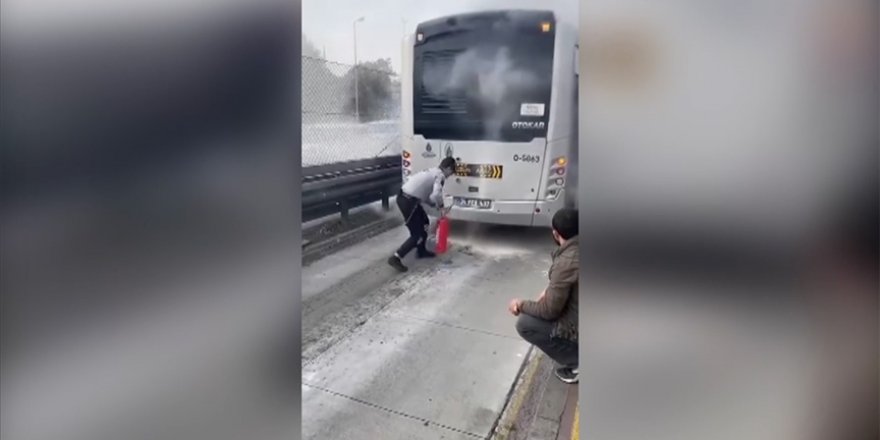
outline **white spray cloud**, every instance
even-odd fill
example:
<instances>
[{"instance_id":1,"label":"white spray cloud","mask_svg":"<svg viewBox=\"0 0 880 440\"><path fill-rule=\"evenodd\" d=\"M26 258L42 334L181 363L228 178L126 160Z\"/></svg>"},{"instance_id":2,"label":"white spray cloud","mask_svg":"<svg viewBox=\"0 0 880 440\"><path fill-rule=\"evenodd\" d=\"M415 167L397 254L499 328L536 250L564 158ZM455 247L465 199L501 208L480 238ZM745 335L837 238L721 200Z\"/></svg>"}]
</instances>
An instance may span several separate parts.
<instances>
[{"instance_id":1,"label":"white spray cloud","mask_svg":"<svg viewBox=\"0 0 880 440\"><path fill-rule=\"evenodd\" d=\"M533 89L549 79L541 79L533 72L515 65L510 48L506 46L483 45L465 51L458 55L448 68L429 68L424 72L423 83L429 93L439 96L462 93L480 103L486 135L490 137L497 137L511 112L511 102L518 104L519 100L511 98L524 91Z\"/></svg>"}]
</instances>

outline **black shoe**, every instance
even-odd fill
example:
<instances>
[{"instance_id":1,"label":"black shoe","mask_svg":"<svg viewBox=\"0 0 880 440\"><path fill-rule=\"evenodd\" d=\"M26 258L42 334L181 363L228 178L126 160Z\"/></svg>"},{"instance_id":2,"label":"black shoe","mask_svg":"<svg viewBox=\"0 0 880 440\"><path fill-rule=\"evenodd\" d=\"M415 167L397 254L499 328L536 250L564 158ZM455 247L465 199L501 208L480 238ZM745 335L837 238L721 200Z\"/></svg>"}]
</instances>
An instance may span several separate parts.
<instances>
[{"instance_id":1,"label":"black shoe","mask_svg":"<svg viewBox=\"0 0 880 440\"><path fill-rule=\"evenodd\" d=\"M578 370L579 369L575 368L564 367L556 369L555 374L560 380L566 383L570 384L574 384L578 383Z\"/></svg>"},{"instance_id":2,"label":"black shoe","mask_svg":"<svg viewBox=\"0 0 880 440\"><path fill-rule=\"evenodd\" d=\"M391 256L387 261L389 265L390 265L396 269L400 272L408 272L408 267L404 266L401 260L401 259L396 256Z\"/></svg>"},{"instance_id":3,"label":"black shoe","mask_svg":"<svg viewBox=\"0 0 880 440\"><path fill-rule=\"evenodd\" d=\"M423 259L426 258L435 258L436 254L430 251L426 250L419 250L417 253L417 258Z\"/></svg>"}]
</instances>

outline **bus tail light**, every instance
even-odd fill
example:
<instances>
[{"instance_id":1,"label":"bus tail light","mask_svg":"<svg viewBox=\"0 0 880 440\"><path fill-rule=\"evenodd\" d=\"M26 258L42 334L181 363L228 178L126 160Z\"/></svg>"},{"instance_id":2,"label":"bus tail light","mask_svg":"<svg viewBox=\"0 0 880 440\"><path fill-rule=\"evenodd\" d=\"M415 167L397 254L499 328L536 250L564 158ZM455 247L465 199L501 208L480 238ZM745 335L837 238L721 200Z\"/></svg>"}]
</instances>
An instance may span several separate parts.
<instances>
[{"instance_id":1,"label":"bus tail light","mask_svg":"<svg viewBox=\"0 0 880 440\"><path fill-rule=\"evenodd\" d=\"M564 189L565 180L564 176L566 171L565 167L568 163L567 157L561 156L553 159L550 168L547 183L546 200L553 201L557 199L559 195Z\"/></svg>"},{"instance_id":2,"label":"bus tail light","mask_svg":"<svg viewBox=\"0 0 880 440\"><path fill-rule=\"evenodd\" d=\"M548 187L546 193L548 200L553 200L557 197L558 193L564 189L564 184L565 182L563 178L551 178L548 182Z\"/></svg>"},{"instance_id":3,"label":"bus tail light","mask_svg":"<svg viewBox=\"0 0 880 440\"><path fill-rule=\"evenodd\" d=\"M412 154L404 149L401 154L403 158L402 163L402 171L404 179L409 176L410 176L411 172L410 168L412 164L410 160Z\"/></svg>"},{"instance_id":4,"label":"bus tail light","mask_svg":"<svg viewBox=\"0 0 880 440\"><path fill-rule=\"evenodd\" d=\"M566 156L562 156L554 159L551 168L551 172L557 175L561 176L565 174L565 167L568 162Z\"/></svg>"}]
</instances>

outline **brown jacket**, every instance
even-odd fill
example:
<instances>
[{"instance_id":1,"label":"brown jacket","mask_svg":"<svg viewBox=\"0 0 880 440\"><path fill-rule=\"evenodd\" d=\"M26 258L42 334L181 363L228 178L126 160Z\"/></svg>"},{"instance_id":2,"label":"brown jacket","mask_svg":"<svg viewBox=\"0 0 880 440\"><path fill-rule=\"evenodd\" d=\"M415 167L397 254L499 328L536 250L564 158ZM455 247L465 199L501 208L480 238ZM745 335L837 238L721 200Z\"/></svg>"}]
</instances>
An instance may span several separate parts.
<instances>
[{"instance_id":1,"label":"brown jacket","mask_svg":"<svg viewBox=\"0 0 880 440\"><path fill-rule=\"evenodd\" d=\"M554 252L551 267L549 271L549 283L544 297L539 301L524 300L521 306L521 312L555 323L550 336L567 339L576 342L578 338L578 295L579 273L579 251L578 236L569 240Z\"/></svg>"}]
</instances>

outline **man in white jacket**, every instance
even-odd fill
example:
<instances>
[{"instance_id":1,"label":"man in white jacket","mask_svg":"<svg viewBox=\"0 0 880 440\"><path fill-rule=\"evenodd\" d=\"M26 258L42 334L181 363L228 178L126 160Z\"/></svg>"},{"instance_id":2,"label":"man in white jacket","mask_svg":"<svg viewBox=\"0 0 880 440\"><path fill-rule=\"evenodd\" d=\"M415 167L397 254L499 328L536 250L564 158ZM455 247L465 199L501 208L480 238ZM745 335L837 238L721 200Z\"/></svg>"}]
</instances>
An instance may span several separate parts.
<instances>
[{"instance_id":1,"label":"man in white jacket","mask_svg":"<svg viewBox=\"0 0 880 440\"><path fill-rule=\"evenodd\" d=\"M428 169L415 174L403 185L396 199L397 204L404 218L406 226L410 233L409 237L388 260L389 265L401 272L405 272L409 269L403 265L402 260L413 248L417 249L417 258L430 258L436 255L432 252L428 251L426 247L429 221L427 214L422 206L422 203L443 210L443 196L442 191L445 179L454 173L456 166L455 158L448 157L442 160L438 167Z\"/></svg>"}]
</instances>

